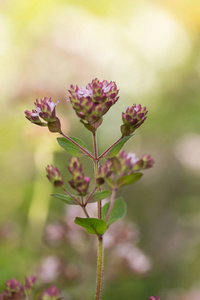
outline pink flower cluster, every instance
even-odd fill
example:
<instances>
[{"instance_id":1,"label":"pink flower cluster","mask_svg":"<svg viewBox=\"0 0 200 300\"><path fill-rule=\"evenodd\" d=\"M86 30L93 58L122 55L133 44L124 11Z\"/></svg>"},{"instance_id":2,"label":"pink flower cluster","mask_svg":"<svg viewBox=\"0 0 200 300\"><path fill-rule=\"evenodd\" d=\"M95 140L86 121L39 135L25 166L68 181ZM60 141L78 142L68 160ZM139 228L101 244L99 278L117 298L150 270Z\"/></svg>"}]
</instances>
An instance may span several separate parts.
<instances>
[{"instance_id":1,"label":"pink flower cluster","mask_svg":"<svg viewBox=\"0 0 200 300\"><path fill-rule=\"evenodd\" d=\"M141 157L142 158L137 158L136 154L131 152L127 153L123 150L122 150L113 158L111 159L113 166L113 172L121 176L128 175L132 173L152 167L155 161L154 160L150 155L146 155Z\"/></svg>"},{"instance_id":2,"label":"pink flower cluster","mask_svg":"<svg viewBox=\"0 0 200 300\"><path fill-rule=\"evenodd\" d=\"M69 99L78 117L87 122L91 125L95 126L95 122L97 128L97 122L99 122L103 115L109 110L112 105L116 103L119 97L117 97L118 93L116 83L112 81L109 84L108 81L104 80L102 82L95 78L92 82L87 85L86 88L82 87L80 89L77 85L75 88L72 84L69 91L70 95Z\"/></svg>"},{"instance_id":3,"label":"pink flower cluster","mask_svg":"<svg viewBox=\"0 0 200 300\"><path fill-rule=\"evenodd\" d=\"M42 126L48 126L50 131L53 132L59 132L61 131L61 127L59 119L56 117L55 106L58 104L59 100L56 104L50 99L52 98L44 97L44 100L42 100L36 99L35 106L35 110L30 111L26 110L25 113L27 119L31 122L37 125Z\"/></svg>"}]
</instances>

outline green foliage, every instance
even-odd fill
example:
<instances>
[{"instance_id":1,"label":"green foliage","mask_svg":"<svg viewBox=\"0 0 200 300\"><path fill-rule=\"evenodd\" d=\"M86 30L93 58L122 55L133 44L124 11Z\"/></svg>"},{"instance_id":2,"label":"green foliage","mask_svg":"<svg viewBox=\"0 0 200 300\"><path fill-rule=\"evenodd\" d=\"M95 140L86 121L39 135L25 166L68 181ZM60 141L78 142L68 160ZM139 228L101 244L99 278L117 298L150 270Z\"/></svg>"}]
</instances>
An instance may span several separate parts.
<instances>
[{"instance_id":1,"label":"green foliage","mask_svg":"<svg viewBox=\"0 0 200 300\"><path fill-rule=\"evenodd\" d=\"M117 188L119 188L126 185L129 185L135 182L140 179L143 175L142 173L132 173L134 174L126 175L124 176L119 178L117 181Z\"/></svg>"},{"instance_id":2,"label":"green foliage","mask_svg":"<svg viewBox=\"0 0 200 300\"><path fill-rule=\"evenodd\" d=\"M98 192L97 192L94 194L89 202L97 202L106 198L110 196L111 192L112 191L106 190Z\"/></svg>"},{"instance_id":3,"label":"green foliage","mask_svg":"<svg viewBox=\"0 0 200 300\"><path fill-rule=\"evenodd\" d=\"M57 193L55 194L50 195L64 202L69 205L78 205L77 201L76 203L75 201L72 197L68 195L60 194Z\"/></svg>"},{"instance_id":4,"label":"green foliage","mask_svg":"<svg viewBox=\"0 0 200 300\"><path fill-rule=\"evenodd\" d=\"M84 218L76 217L74 222L78 225L86 229L88 233L92 234L96 234L97 236L101 234L102 235L104 234L107 228L105 221L100 219L92 218Z\"/></svg>"},{"instance_id":5,"label":"green foliage","mask_svg":"<svg viewBox=\"0 0 200 300\"><path fill-rule=\"evenodd\" d=\"M126 205L123 199L123 198L119 197L121 198L116 199L115 201L112 209L107 222L107 227L108 227L113 223L123 218L126 214L127 208L126 210ZM102 219L105 220L107 214L110 206L110 202L104 205L102 209Z\"/></svg>"},{"instance_id":6,"label":"green foliage","mask_svg":"<svg viewBox=\"0 0 200 300\"><path fill-rule=\"evenodd\" d=\"M70 154L70 155L78 157L86 155L85 154L79 147L75 145L70 141L67 139L63 137L59 137L61 138L57 138L57 140L60 146ZM69 137L83 148L86 149L87 149L87 147L85 143L80 139L76 137Z\"/></svg>"},{"instance_id":7,"label":"green foliage","mask_svg":"<svg viewBox=\"0 0 200 300\"><path fill-rule=\"evenodd\" d=\"M110 158L114 157L121 149L126 142L127 141L134 135L132 134L129 136L124 136L119 142L114 145L105 156L105 157Z\"/></svg>"}]
</instances>

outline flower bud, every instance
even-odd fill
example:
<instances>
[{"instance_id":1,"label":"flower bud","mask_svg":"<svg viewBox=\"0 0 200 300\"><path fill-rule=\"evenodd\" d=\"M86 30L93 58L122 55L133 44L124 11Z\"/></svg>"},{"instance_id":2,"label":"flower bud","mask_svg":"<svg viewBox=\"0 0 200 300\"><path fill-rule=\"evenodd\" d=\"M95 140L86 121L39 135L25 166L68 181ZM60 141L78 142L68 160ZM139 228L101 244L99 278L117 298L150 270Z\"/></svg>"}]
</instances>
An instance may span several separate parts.
<instances>
[{"instance_id":1,"label":"flower bud","mask_svg":"<svg viewBox=\"0 0 200 300\"><path fill-rule=\"evenodd\" d=\"M35 276L31 275L31 276L25 278L25 285L24 285L26 292L30 293L33 288L35 285L37 278Z\"/></svg>"},{"instance_id":2,"label":"flower bud","mask_svg":"<svg viewBox=\"0 0 200 300\"><path fill-rule=\"evenodd\" d=\"M19 292L21 289L21 285L17 280L13 278L14 279L7 280L5 286L6 284L6 290L10 292Z\"/></svg>"},{"instance_id":3,"label":"flower bud","mask_svg":"<svg viewBox=\"0 0 200 300\"><path fill-rule=\"evenodd\" d=\"M140 158L142 159L140 159L142 162L141 169L145 169L153 167L153 166L155 162L153 158L149 155L146 155Z\"/></svg>"},{"instance_id":4,"label":"flower bud","mask_svg":"<svg viewBox=\"0 0 200 300\"><path fill-rule=\"evenodd\" d=\"M26 109L25 114L27 116L25 116L30 122L40 126L46 126L48 125L44 122L42 122L38 115L38 113L36 111L32 110L32 112L31 112L27 110Z\"/></svg>"},{"instance_id":5,"label":"flower bud","mask_svg":"<svg viewBox=\"0 0 200 300\"><path fill-rule=\"evenodd\" d=\"M52 132L61 132L61 127L59 119L56 117L55 108L59 101L55 103L50 99L52 98L44 97L44 100L38 100L37 98L35 103L34 103L36 108L31 112L27 110L25 112L26 118L31 122L37 125L42 126L48 126L49 130ZM45 122L41 121L42 118Z\"/></svg>"},{"instance_id":6,"label":"flower bud","mask_svg":"<svg viewBox=\"0 0 200 300\"><path fill-rule=\"evenodd\" d=\"M134 166L139 160L136 156L136 154L131 152L127 153L123 150L121 150L115 157L111 159L113 163L113 166L114 172L118 174L119 175L127 175L132 173L133 172L133 168Z\"/></svg>"},{"instance_id":7,"label":"flower bud","mask_svg":"<svg viewBox=\"0 0 200 300\"><path fill-rule=\"evenodd\" d=\"M121 150L116 156L111 159L113 168L113 172L121 176L128 175L135 172L149 168L153 167L153 165L155 162L153 158L149 155L142 156L141 158L137 158L135 153L130 152L128 153L127 153L123 150Z\"/></svg>"},{"instance_id":8,"label":"flower bud","mask_svg":"<svg viewBox=\"0 0 200 300\"><path fill-rule=\"evenodd\" d=\"M90 179L89 177L85 177L82 171L82 166L78 158L77 157L73 157L69 159L70 163L68 169L72 176L72 180L69 181L69 183L73 189L74 189L81 195L86 195L89 187Z\"/></svg>"},{"instance_id":9,"label":"flower bud","mask_svg":"<svg viewBox=\"0 0 200 300\"><path fill-rule=\"evenodd\" d=\"M152 296L151 298L150 296L148 300L160 300L160 297L158 296Z\"/></svg>"},{"instance_id":10,"label":"flower bud","mask_svg":"<svg viewBox=\"0 0 200 300\"><path fill-rule=\"evenodd\" d=\"M59 289L57 287L53 286L49 288L44 292L43 293L41 299L42 300L57 300L61 299L61 293Z\"/></svg>"},{"instance_id":11,"label":"flower bud","mask_svg":"<svg viewBox=\"0 0 200 300\"><path fill-rule=\"evenodd\" d=\"M110 108L114 104L115 104L120 97L117 97L118 91L115 82L110 81L112 82L108 83L105 79L101 83L96 77L92 82L87 85L86 88L82 87L79 90L78 86L74 87L72 84L69 91L70 95L69 99L71 103L73 108L80 119L85 121L97 128L102 122L101 118Z\"/></svg>"},{"instance_id":12,"label":"flower bud","mask_svg":"<svg viewBox=\"0 0 200 300\"><path fill-rule=\"evenodd\" d=\"M58 169L56 168L52 165L48 165L46 169L47 173L47 175L46 175L50 182L54 184L55 187L63 187L64 184L63 179Z\"/></svg>"},{"instance_id":13,"label":"flower bud","mask_svg":"<svg viewBox=\"0 0 200 300\"><path fill-rule=\"evenodd\" d=\"M7 300L7 299L12 300L19 300L24 299L25 295L24 294L24 288L17 280L13 278L14 279L7 280L5 286L6 284L6 288L1 295L0 299Z\"/></svg>"},{"instance_id":14,"label":"flower bud","mask_svg":"<svg viewBox=\"0 0 200 300\"><path fill-rule=\"evenodd\" d=\"M111 161L106 161L106 163L105 164L100 166L98 172L97 179L97 183L98 185L102 185L105 181L105 179L110 177L113 171L113 166Z\"/></svg>"},{"instance_id":15,"label":"flower bud","mask_svg":"<svg viewBox=\"0 0 200 300\"><path fill-rule=\"evenodd\" d=\"M70 161L68 168L69 172L73 175L75 173L80 174L78 173L82 173L82 166L78 158L77 157L73 157L69 159L69 163Z\"/></svg>"},{"instance_id":16,"label":"flower bud","mask_svg":"<svg viewBox=\"0 0 200 300\"><path fill-rule=\"evenodd\" d=\"M39 116L47 122L55 121L56 116L55 113L55 107L58 103L59 101L56 103L55 103L50 99L52 98L44 97L44 100L42 100L36 99L35 105L36 107L36 113L38 113L38 117Z\"/></svg>"},{"instance_id":17,"label":"flower bud","mask_svg":"<svg viewBox=\"0 0 200 300\"><path fill-rule=\"evenodd\" d=\"M140 104L138 105L134 104L131 108L127 108L125 113L122 113L122 119L124 124L121 127L122 137L127 136L128 136L133 133L136 129L142 125L142 124L146 119L146 115L148 111L147 112L146 107L142 108Z\"/></svg>"}]
</instances>

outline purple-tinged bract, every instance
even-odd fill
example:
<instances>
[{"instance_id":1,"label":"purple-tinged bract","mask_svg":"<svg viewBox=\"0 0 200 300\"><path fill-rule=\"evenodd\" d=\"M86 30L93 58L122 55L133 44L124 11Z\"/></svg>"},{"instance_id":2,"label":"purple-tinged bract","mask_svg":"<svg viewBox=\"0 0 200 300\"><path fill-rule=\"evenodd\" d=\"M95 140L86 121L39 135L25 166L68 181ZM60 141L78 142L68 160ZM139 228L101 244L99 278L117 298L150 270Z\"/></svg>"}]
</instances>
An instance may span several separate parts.
<instances>
[{"instance_id":1,"label":"purple-tinged bract","mask_svg":"<svg viewBox=\"0 0 200 300\"><path fill-rule=\"evenodd\" d=\"M64 182L59 170L52 165L48 165L46 169L47 173L47 175L46 175L50 182L54 184L55 187L63 187Z\"/></svg>"},{"instance_id":2,"label":"purple-tinged bract","mask_svg":"<svg viewBox=\"0 0 200 300\"><path fill-rule=\"evenodd\" d=\"M69 99L71 103L74 110L79 118L96 128L101 124L101 119L104 114L109 110L111 106L115 104L119 98L118 95L119 90L117 90L116 83L112 81L110 82L103 80L102 82L95 78L92 82L87 85L86 88L84 87L79 88L78 86L74 87L72 84L69 91L70 95Z\"/></svg>"},{"instance_id":3,"label":"purple-tinged bract","mask_svg":"<svg viewBox=\"0 0 200 300\"><path fill-rule=\"evenodd\" d=\"M128 136L134 132L137 128L141 126L146 119L147 118L146 115L148 111L147 111L146 107L141 108L143 107L139 104L139 105L134 104L132 107L129 107L127 108L125 114L123 111L122 116L123 124L121 127L122 137L127 136Z\"/></svg>"},{"instance_id":4,"label":"purple-tinged bract","mask_svg":"<svg viewBox=\"0 0 200 300\"><path fill-rule=\"evenodd\" d=\"M152 296L151 298L150 296L148 300L160 300L160 297L158 296Z\"/></svg>"}]
</instances>

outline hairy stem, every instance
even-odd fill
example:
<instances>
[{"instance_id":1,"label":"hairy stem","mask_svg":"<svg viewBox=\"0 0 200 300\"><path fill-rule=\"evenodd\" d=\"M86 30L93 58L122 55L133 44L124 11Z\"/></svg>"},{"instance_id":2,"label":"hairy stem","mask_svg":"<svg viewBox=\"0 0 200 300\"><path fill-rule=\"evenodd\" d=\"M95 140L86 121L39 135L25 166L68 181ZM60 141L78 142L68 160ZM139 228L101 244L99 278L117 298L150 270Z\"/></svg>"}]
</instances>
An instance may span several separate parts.
<instances>
[{"instance_id":1,"label":"hairy stem","mask_svg":"<svg viewBox=\"0 0 200 300\"><path fill-rule=\"evenodd\" d=\"M98 238L98 245L97 262L97 272L96 285L96 289L95 300L101 300L102 292L103 274L103 238L104 237L100 236Z\"/></svg>"},{"instance_id":2,"label":"hairy stem","mask_svg":"<svg viewBox=\"0 0 200 300\"><path fill-rule=\"evenodd\" d=\"M123 137L121 137L113 144L105 151L98 157L98 161L99 160L107 154L117 143L121 141Z\"/></svg>"},{"instance_id":3,"label":"hairy stem","mask_svg":"<svg viewBox=\"0 0 200 300\"><path fill-rule=\"evenodd\" d=\"M94 158L92 154L84 148L82 147L68 136L66 135L62 132L61 131L61 135L71 142L75 145L81 150L88 156L93 160L94 160Z\"/></svg>"}]
</instances>

